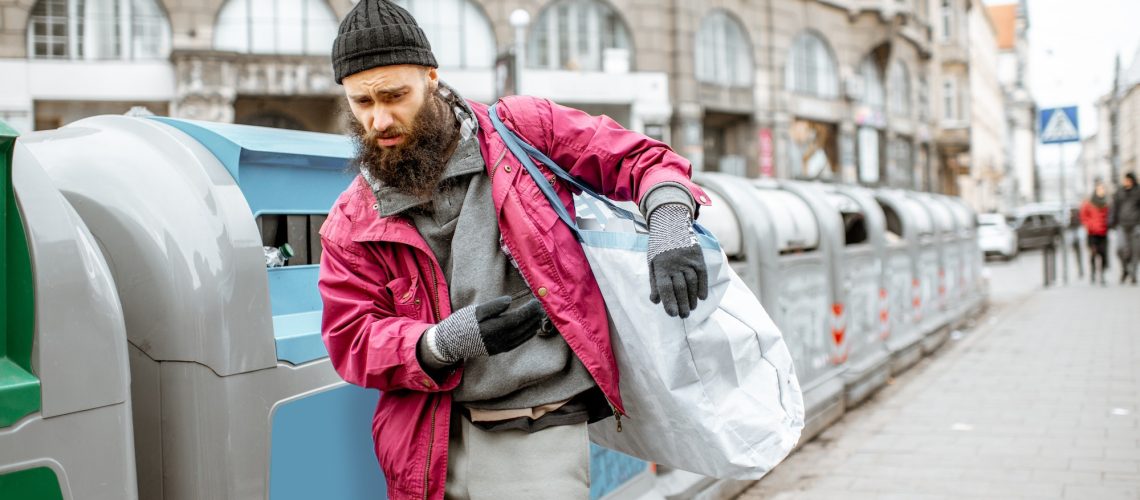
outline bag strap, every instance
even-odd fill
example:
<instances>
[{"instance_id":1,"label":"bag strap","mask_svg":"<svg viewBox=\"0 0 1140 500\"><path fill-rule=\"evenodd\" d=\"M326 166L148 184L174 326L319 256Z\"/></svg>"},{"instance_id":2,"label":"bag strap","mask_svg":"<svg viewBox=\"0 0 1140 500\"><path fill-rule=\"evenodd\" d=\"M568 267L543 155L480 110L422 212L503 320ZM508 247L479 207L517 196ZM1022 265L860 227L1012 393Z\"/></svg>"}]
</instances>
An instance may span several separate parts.
<instances>
[{"instance_id":1,"label":"bag strap","mask_svg":"<svg viewBox=\"0 0 1140 500\"><path fill-rule=\"evenodd\" d=\"M489 115L494 128L511 152L522 164L559 217L580 240L580 229L569 214L552 186L542 174L533 160L536 159L544 164L557 177L565 181L578 190L603 203L617 216L632 221L642 227L646 227L646 223L629 211L617 206L605 197L599 194L558 165L545 154L519 137L505 125L498 115L497 108L498 102L489 107Z\"/></svg>"}]
</instances>

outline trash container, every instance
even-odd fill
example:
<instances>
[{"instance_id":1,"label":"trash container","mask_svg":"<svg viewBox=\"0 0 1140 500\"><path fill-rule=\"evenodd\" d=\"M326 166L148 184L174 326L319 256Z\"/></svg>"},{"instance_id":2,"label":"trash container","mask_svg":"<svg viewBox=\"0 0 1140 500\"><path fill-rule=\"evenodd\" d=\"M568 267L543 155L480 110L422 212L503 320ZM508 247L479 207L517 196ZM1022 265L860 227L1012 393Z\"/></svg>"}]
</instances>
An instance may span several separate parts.
<instances>
[{"instance_id":1,"label":"trash container","mask_svg":"<svg viewBox=\"0 0 1140 500\"><path fill-rule=\"evenodd\" d=\"M925 315L929 328L923 340L923 351L929 354L938 349L946 340L957 317L955 308L961 289L959 277L961 254L957 223L948 205L936 195L927 193L911 193L928 212L933 223L938 261L937 284L935 288L934 307L928 308Z\"/></svg>"},{"instance_id":2,"label":"trash container","mask_svg":"<svg viewBox=\"0 0 1140 500\"><path fill-rule=\"evenodd\" d=\"M848 406L858 404L887 382L890 374L890 351L887 346L888 323L885 276L883 265L886 249L886 235L884 215L870 190L857 186L819 183L812 185L822 191L834 210L838 211L843 222L841 239L843 243L830 261L839 279L849 356L844 377L846 384L846 400Z\"/></svg>"},{"instance_id":3,"label":"trash container","mask_svg":"<svg viewBox=\"0 0 1140 500\"><path fill-rule=\"evenodd\" d=\"M922 316L924 300L928 294L923 284L924 266L923 261L936 264L936 253L930 246L932 227L929 215L903 191L892 189L881 189L874 191L875 198L884 213L886 255L884 263L888 326L886 344L891 353L891 373L898 374L917 363L922 358L921 341L925 333L922 329Z\"/></svg>"},{"instance_id":4,"label":"trash container","mask_svg":"<svg viewBox=\"0 0 1140 500\"><path fill-rule=\"evenodd\" d=\"M807 418L801 441L805 442L841 416L844 410L844 372L847 348L845 333L835 319L843 307L836 299L837 281L829 259L839 246L842 222L839 215L817 190L799 188L769 180L756 181L719 173L705 173L695 176L695 181L713 195L724 200L739 225L740 237L733 234L731 223L711 221L715 213L702 208L700 222L721 240L732 242L735 237L741 242L735 265L742 278L759 297L766 310L781 330L793 356L796 372L803 388Z\"/></svg>"},{"instance_id":5,"label":"trash container","mask_svg":"<svg viewBox=\"0 0 1140 500\"><path fill-rule=\"evenodd\" d=\"M316 222L350 180L343 170L352 148L348 140L328 135L163 119L103 116L85 119L58 130L36 133L28 148L80 214L107 254L126 318L140 498L151 499L232 498L360 498L384 495L385 487L372 450L371 417L378 393L345 384L330 366L319 336L320 301L316 289ZM290 266L266 270L263 246L269 236L288 240L297 252Z\"/></svg>"},{"instance_id":6,"label":"trash container","mask_svg":"<svg viewBox=\"0 0 1140 500\"><path fill-rule=\"evenodd\" d=\"M335 199L353 179L346 167L354 149L344 136L175 119L104 116L82 120L55 131L35 133L40 140L29 148L104 246L126 316L140 498L172 500L205 498L344 499L384 498L387 490L374 453L371 423L379 392L344 383L330 364L319 332L322 304L316 287L321 249L318 231ZM627 483L646 484L650 464L603 449L593 449L592 457L609 465L599 469L592 493L596 498L624 489ZM266 252L287 245L293 251L283 267L267 267Z\"/></svg>"},{"instance_id":7,"label":"trash container","mask_svg":"<svg viewBox=\"0 0 1140 500\"><path fill-rule=\"evenodd\" d=\"M14 132L0 122L0 190L3 207L0 259L4 261L4 328L0 333L0 497L39 499L132 499L137 497L130 417L129 382L124 321L113 280L98 243L40 166L27 154L22 137L18 143Z\"/></svg>"},{"instance_id":8,"label":"trash container","mask_svg":"<svg viewBox=\"0 0 1140 500\"><path fill-rule=\"evenodd\" d=\"M977 237L977 215L960 197L943 196L942 198L950 208L955 218L959 234L959 244L961 249L960 272L960 280L962 289L961 300L956 316L961 319L965 319L977 314L982 307L985 299L985 288L982 271L985 256L978 246Z\"/></svg>"}]
</instances>

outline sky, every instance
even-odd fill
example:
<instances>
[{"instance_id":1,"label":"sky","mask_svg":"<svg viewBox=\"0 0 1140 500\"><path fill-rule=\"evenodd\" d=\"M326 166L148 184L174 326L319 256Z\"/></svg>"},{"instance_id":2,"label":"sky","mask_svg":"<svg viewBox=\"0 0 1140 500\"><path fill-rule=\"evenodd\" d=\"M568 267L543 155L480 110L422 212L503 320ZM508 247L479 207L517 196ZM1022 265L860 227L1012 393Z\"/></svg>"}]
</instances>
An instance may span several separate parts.
<instances>
[{"instance_id":1,"label":"sky","mask_svg":"<svg viewBox=\"0 0 1140 500\"><path fill-rule=\"evenodd\" d=\"M1124 69L1130 64L1140 42L1140 0L1028 0L1030 64L1029 83L1033 94L1040 108L1071 105L1079 105L1079 119L1082 136L1088 136L1096 131L1095 101L1111 89L1115 56L1120 55ZM986 0L986 6L1012 2L1008 0Z\"/></svg>"},{"instance_id":2,"label":"sky","mask_svg":"<svg viewBox=\"0 0 1140 500\"><path fill-rule=\"evenodd\" d=\"M1029 87L1040 109L1077 105L1079 126L1082 137L1087 137L1097 132L1098 119L1094 103L1111 90L1115 59L1120 56L1123 71L1127 70L1140 43L1140 0L1027 0L1029 15ZM1081 147L1078 143L1064 144L1062 153L1056 145L1041 145L1037 144L1037 159L1044 176L1056 172L1063 154L1066 165L1072 165L1079 155ZM1014 4L1016 0L984 0L985 5Z\"/></svg>"}]
</instances>

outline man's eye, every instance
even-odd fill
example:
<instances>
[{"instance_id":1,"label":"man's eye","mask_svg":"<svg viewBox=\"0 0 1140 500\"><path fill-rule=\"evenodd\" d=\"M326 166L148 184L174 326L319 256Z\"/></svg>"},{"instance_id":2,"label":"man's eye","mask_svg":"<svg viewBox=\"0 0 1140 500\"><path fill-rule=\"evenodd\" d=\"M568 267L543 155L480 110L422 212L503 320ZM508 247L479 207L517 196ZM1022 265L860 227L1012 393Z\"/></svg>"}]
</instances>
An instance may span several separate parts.
<instances>
[{"instance_id":1,"label":"man's eye","mask_svg":"<svg viewBox=\"0 0 1140 500\"><path fill-rule=\"evenodd\" d=\"M359 98L361 99L356 99L356 103L361 105L365 105L371 102L371 99L367 98Z\"/></svg>"}]
</instances>

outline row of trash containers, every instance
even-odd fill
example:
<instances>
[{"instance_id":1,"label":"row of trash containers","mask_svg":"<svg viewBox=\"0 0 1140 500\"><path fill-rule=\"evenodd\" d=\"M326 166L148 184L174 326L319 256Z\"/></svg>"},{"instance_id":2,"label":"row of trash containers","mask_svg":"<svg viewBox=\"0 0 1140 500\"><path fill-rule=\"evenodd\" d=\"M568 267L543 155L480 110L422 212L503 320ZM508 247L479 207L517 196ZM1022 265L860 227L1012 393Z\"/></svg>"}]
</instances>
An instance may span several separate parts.
<instances>
[{"instance_id":1,"label":"row of trash containers","mask_svg":"<svg viewBox=\"0 0 1140 500\"><path fill-rule=\"evenodd\" d=\"M984 308L988 288L982 276L983 256L977 247L975 214L959 199L934 194L799 181L743 180L736 176L708 173L695 177L714 201L699 218L702 224L717 236L738 273L753 290L781 330L791 350L805 399L807 421L801 442L812 437L885 384L889 376L900 373L939 347L953 330Z\"/></svg>"},{"instance_id":2,"label":"row of trash containers","mask_svg":"<svg viewBox=\"0 0 1140 500\"><path fill-rule=\"evenodd\" d=\"M320 250L318 230L328 209L353 176L345 167L353 153L350 141L341 136L152 117L101 116L17 138L10 130L0 131L5 175L12 174L6 233L6 248L27 246L26 272L6 274L8 322L0 355L0 491L37 491L31 498L273 498L381 498L386 489L372 449L371 418L379 393L343 383L332 368L319 335L321 303L316 287ZM728 256L783 331L793 352L810 417L804 441L840 416L843 411L943 341L947 330L984 302L972 213L956 200L920 194L798 182L754 181L709 173L696 178L716 198L699 219L720 238ZM656 475L651 464L596 446L591 451L591 498L634 498L686 490ZM263 249L288 244L295 250L289 266L266 268ZM13 327L14 310L31 316L23 330Z\"/></svg>"}]
</instances>

